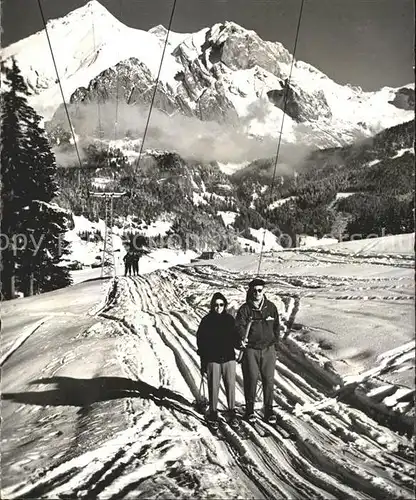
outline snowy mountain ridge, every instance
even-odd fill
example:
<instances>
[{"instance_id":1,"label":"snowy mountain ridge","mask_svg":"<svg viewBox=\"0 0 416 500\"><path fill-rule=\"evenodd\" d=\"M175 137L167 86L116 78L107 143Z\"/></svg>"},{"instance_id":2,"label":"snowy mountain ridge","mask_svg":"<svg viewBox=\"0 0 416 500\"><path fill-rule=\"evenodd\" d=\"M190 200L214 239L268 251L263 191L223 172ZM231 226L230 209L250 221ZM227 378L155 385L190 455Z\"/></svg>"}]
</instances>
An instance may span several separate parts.
<instances>
[{"instance_id":1,"label":"snowy mountain ridge","mask_svg":"<svg viewBox=\"0 0 416 500\"><path fill-rule=\"evenodd\" d=\"M364 92L360 88L338 84L306 62L296 61L290 83L287 81L293 56L278 42L263 41L255 32L245 29L233 22L226 21L190 34L169 33L168 48L164 55L155 107L170 114L178 113L202 120L230 124L242 134L263 138L277 138L280 131L285 84L289 86L283 139L290 143L302 143L317 147L326 147L345 144L359 137L368 137L383 129L412 119L414 115L407 92L414 93L414 84L398 89L385 87L376 92ZM110 14L99 2L93 0L59 19L49 20L47 27L65 99L77 108L82 103L111 101L119 97L128 104L136 85L142 83L136 103L147 105L158 72L167 30L161 24L147 31L127 27ZM30 104L47 120L51 119L62 102L61 95L46 36L43 30L1 50L3 61L15 57L31 92ZM137 75L132 83L129 78L130 73ZM398 95L400 91L400 103L396 106ZM121 67L125 78L120 78Z\"/></svg>"}]
</instances>

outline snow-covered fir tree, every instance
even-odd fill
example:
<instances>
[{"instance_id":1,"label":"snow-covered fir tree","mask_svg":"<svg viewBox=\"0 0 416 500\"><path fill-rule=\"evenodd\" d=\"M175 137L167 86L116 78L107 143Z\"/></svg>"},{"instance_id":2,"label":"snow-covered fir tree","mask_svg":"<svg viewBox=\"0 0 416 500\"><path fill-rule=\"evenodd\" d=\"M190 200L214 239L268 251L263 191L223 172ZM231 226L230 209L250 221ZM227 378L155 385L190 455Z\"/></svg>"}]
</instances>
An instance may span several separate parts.
<instances>
[{"instance_id":1,"label":"snow-covered fir tree","mask_svg":"<svg viewBox=\"0 0 416 500\"><path fill-rule=\"evenodd\" d=\"M65 266L60 265L62 256L66 254L68 244L63 238L66 227L65 213L51 202L56 195L58 189L55 181L56 167L55 158L43 131L40 126L40 116L27 104L28 89L14 59L11 68L2 67L2 78L5 91L2 95L1 151L2 213L1 227L2 239L10 244L2 252L2 272L1 276L2 294L5 299L13 298L15 287L27 296L34 291L43 292L66 286L71 282L68 270Z\"/></svg>"}]
</instances>

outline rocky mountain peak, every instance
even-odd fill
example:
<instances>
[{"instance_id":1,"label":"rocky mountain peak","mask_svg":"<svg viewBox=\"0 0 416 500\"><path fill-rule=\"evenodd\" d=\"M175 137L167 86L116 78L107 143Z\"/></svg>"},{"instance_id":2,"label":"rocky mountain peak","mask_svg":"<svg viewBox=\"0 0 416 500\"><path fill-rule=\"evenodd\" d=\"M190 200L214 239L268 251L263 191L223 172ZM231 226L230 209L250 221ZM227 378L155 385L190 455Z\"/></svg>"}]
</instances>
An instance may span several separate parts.
<instances>
[{"instance_id":1,"label":"rocky mountain peak","mask_svg":"<svg viewBox=\"0 0 416 500\"><path fill-rule=\"evenodd\" d=\"M395 92L394 100L388 101L395 106L400 109L409 110L414 110L415 106L415 89L409 86L401 88Z\"/></svg>"},{"instance_id":2,"label":"rocky mountain peak","mask_svg":"<svg viewBox=\"0 0 416 500\"><path fill-rule=\"evenodd\" d=\"M81 23L90 23L93 21L98 26L105 24L105 25L121 23L100 3L96 0L92 0L84 5L72 11L65 16L55 19L50 20L47 22L48 28L58 28L62 26L72 25L77 23L79 28Z\"/></svg>"},{"instance_id":3,"label":"rocky mountain peak","mask_svg":"<svg viewBox=\"0 0 416 500\"><path fill-rule=\"evenodd\" d=\"M163 46L168 34L166 26L158 25L147 31L126 27L98 2L93 0L61 18L50 21L50 35L66 102L76 107L84 103L101 103L120 99L130 106L150 105L162 55L163 61L154 107L171 116L182 115L206 122L215 122L230 125L246 137L276 138L284 111L286 116L283 134L285 142L323 147L342 145L359 137L368 137L383 129L413 118L414 90L407 86L400 90L386 87L377 92L365 92L350 85L340 85L308 63L296 61L289 85L287 84L292 56L281 43L263 40L256 32L245 28L232 21L218 23L194 33L181 33L169 32L168 49L163 53ZM62 98L45 33L41 31L2 50L1 57L4 62L15 58L32 93L30 103L46 120L50 120L62 104ZM284 89L288 89L286 107Z\"/></svg>"},{"instance_id":4,"label":"rocky mountain peak","mask_svg":"<svg viewBox=\"0 0 416 500\"><path fill-rule=\"evenodd\" d=\"M153 34L161 38L165 38L167 33L167 29L161 24L158 25L153 27L154 28L149 29L149 33Z\"/></svg>"},{"instance_id":5,"label":"rocky mountain peak","mask_svg":"<svg viewBox=\"0 0 416 500\"><path fill-rule=\"evenodd\" d=\"M291 54L279 43L275 43L262 40L255 31L245 29L236 23L227 20L225 23L219 23L210 28L206 35L206 48L211 48L211 52L210 59L214 62L221 62L232 70L245 70L258 66L278 76L282 75L281 74L280 64L288 64L291 60Z\"/></svg>"}]
</instances>

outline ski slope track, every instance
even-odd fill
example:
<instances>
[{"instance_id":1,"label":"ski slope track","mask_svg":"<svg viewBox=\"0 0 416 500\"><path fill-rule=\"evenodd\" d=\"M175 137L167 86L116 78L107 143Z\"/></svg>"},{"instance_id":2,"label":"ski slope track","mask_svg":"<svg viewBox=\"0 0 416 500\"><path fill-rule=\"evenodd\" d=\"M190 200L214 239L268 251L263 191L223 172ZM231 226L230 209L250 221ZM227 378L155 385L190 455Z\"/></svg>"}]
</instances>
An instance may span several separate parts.
<instances>
[{"instance_id":1,"label":"ski slope track","mask_svg":"<svg viewBox=\"0 0 416 500\"><path fill-rule=\"evenodd\" d=\"M314 329L298 322L299 310L312 293L318 301L326 295L339 302L360 285L361 300L377 288L378 300L389 300L382 294L410 293L400 281L390 282L388 278L368 279L362 276L350 280L328 276L298 277L269 272L268 296L277 303L281 315L293 328L281 344L276 365L275 409L282 427L291 433L292 439L285 438L279 430L260 422L258 429L243 422L240 429L234 430L223 420L219 435L212 434L193 404L198 397L200 378L195 333L212 293L220 288L229 299L231 311L235 311L244 295L248 276L212 265L200 266L185 265L133 278L120 277L100 283L103 299L76 316L61 318L72 332L71 343L63 342L58 355L51 355L39 374L34 373L27 392L3 390L3 410L14 404L15 427L26 412L26 431L5 425L2 430L3 447L2 497L10 499L49 498L220 498L345 499L412 498L414 484L413 437L406 411L396 412L380 404L382 391L372 399L363 385L370 378L404 366L415 353L412 341L385 354L372 369L344 380L314 355L306 355L302 338ZM43 323L36 323L38 329L4 359L4 369L15 369L53 315L44 315ZM241 373L238 367L236 395L238 407L244 403ZM220 389L220 412L226 408L225 393ZM345 384L333 395L333 388L337 384ZM266 436L260 435L259 428L267 430Z\"/></svg>"}]
</instances>

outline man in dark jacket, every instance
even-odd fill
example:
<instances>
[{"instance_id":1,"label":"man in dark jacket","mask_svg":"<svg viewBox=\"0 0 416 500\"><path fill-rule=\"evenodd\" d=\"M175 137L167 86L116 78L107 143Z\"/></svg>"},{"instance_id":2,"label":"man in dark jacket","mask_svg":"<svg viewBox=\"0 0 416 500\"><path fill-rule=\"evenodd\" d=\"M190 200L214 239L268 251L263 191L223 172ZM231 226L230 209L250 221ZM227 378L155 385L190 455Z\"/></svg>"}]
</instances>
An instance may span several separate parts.
<instances>
[{"instance_id":1,"label":"man in dark jacket","mask_svg":"<svg viewBox=\"0 0 416 500\"><path fill-rule=\"evenodd\" d=\"M223 378L229 411L229 421L231 425L237 425L235 413L235 387L236 365L234 348L238 347L240 343L233 316L226 312L227 301L223 294L217 292L211 297L210 312L202 318L197 333L197 341L198 353L201 359L201 374L207 373L209 402L209 408L208 421L216 426L218 400L221 378Z\"/></svg>"},{"instance_id":2,"label":"man in dark jacket","mask_svg":"<svg viewBox=\"0 0 416 500\"><path fill-rule=\"evenodd\" d=\"M279 341L279 316L276 306L264 296L265 281L257 278L250 282L245 303L239 309L236 316L236 324L244 351L242 362L242 367L246 405L246 411L245 418L250 421L255 420L254 409L258 379L260 374L263 386L264 414L265 421L272 424L276 422L276 417L273 412L274 377L276 360L276 348Z\"/></svg>"},{"instance_id":3,"label":"man in dark jacket","mask_svg":"<svg viewBox=\"0 0 416 500\"><path fill-rule=\"evenodd\" d=\"M127 275L131 276L132 266L132 261L133 255L131 251L132 250L128 250L124 256L123 258L125 269L125 274L123 275L127 276Z\"/></svg>"},{"instance_id":4,"label":"man in dark jacket","mask_svg":"<svg viewBox=\"0 0 416 500\"><path fill-rule=\"evenodd\" d=\"M132 266L133 276L138 276L139 274L139 262L140 256L138 252L133 252L131 260L132 262Z\"/></svg>"}]
</instances>

